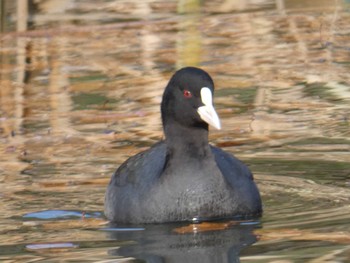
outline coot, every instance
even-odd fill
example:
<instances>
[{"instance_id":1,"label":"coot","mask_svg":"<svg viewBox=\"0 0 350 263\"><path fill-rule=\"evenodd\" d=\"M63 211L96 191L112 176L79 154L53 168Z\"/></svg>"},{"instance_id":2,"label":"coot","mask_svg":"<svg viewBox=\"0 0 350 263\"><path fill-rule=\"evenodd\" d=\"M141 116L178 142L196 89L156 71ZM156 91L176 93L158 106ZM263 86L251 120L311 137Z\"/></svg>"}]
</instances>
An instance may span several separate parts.
<instances>
[{"instance_id":1,"label":"coot","mask_svg":"<svg viewBox=\"0 0 350 263\"><path fill-rule=\"evenodd\" d=\"M259 192L248 167L232 155L217 147L208 144L208 124L217 129L221 128L219 118L212 104L212 98L214 90L214 84L209 74L199 68L187 67L179 70L173 75L166 87L162 98L161 111L165 139L157 143L152 147L131 157L122 164L113 175L107 189L105 197L105 215L110 221L118 223L158 223L182 221L190 221L211 220L235 217L244 217L259 216L262 212L262 205Z\"/></svg>"}]
</instances>

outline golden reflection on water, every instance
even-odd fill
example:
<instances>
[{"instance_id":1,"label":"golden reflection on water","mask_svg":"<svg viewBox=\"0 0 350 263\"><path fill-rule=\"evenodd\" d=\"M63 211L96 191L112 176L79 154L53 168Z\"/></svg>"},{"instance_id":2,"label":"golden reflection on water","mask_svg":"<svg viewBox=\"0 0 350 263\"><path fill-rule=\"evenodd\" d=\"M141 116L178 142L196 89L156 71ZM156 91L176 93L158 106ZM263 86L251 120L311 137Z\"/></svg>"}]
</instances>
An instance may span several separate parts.
<instances>
[{"instance_id":1,"label":"golden reflection on water","mask_svg":"<svg viewBox=\"0 0 350 263\"><path fill-rule=\"evenodd\" d=\"M43 10L34 16L34 30L17 33L10 32L0 35L0 142L0 208L1 244L26 244L34 242L60 242L75 239L76 232L55 228L48 232L24 224L17 219L30 212L51 209L70 209L84 211L102 211L104 190L112 172L126 158L148 147L162 137L159 109L163 88L174 70L185 65L201 66L211 74L216 84L216 103L223 127L223 131L212 131L211 138L212 142L234 153L251 165L265 200L265 229L308 226L307 219L321 231L346 230L348 223L336 223L350 218L348 203L350 198L349 181L350 146L349 141L350 60L349 33L350 16L343 1L319 1L306 1L302 9L300 1L268 1L257 4L253 1L239 1L206 2L198 9L199 1L193 1L186 7L186 1L172 2L127 3L107 1L100 3L99 9L105 16L95 13L96 3L82 0L73 7L86 13L65 15L64 5L75 1L59 1L62 13L56 16L48 16L50 8L49 1L42 3ZM79 231L79 240L104 240L103 233ZM322 216L314 217L314 213L334 215L333 221ZM18 31L24 31L23 24L18 26ZM306 206L312 212L303 214ZM318 167L317 162L330 164ZM136 21L119 21L128 18Z\"/></svg>"}]
</instances>

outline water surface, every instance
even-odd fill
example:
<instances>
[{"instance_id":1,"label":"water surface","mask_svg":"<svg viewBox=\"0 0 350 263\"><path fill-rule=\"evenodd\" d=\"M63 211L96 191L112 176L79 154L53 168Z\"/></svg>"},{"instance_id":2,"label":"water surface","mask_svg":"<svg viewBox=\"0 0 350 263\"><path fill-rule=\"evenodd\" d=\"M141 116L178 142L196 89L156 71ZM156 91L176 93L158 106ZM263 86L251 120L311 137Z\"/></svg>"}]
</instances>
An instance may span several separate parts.
<instances>
[{"instance_id":1,"label":"water surface","mask_svg":"<svg viewBox=\"0 0 350 263\"><path fill-rule=\"evenodd\" d=\"M346 1L205 1L200 5L198 1L150 1L146 3L117 1L81 1L65 0L51 6L49 0L31 8L30 23L21 29L15 22L16 4L6 0L8 13L2 15L3 24L0 45L0 189L0 261L33 262L127 262L136 258L149 262L350 262L350 126L349 122L350 102L350 19L349 6ZM199 66L208 71L214 79L216 86L215 103L224 128L220 131L211 130L211 142L234 154L251 167L264 200L264 216L259 220L243 222L234 221L198 224L177 224L146 226L107 226L102 213L105 188L113 171L128 157L150 146L162 137L159 108L162 93L168 79L176 69L186 65Z\"/></svg>"}]
</instances>

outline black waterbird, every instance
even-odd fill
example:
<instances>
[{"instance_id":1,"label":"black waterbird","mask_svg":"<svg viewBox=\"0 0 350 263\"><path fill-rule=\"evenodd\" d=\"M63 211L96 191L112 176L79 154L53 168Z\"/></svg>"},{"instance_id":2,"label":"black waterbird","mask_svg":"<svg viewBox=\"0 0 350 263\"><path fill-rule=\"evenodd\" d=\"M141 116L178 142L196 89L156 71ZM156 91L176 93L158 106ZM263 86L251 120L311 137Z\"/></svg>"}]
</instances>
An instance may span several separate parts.
<instances>
[{"instance_id":1,"label":"black waterbird","mask_svg":"<svg viewBox=\"0 0 350 263\"><path fill-rule=\"evenodd\" d=\"M217 147L208 144L208 124L217 129L221 128L220 120L213 106L212 100L214 91L214 84L209 74L199 68L187 67L179 70L173 75L166 87L162 98L161 111L165 140L159 142L150 148L131 157L122 164L113 175L107 189L105 199L105 215L110 221L120 223L157 223L185 221L211 220L225 218L259 216L262 212L262 205L259 192L248 167L232 155Z\"/></svg>"}]
</instances>

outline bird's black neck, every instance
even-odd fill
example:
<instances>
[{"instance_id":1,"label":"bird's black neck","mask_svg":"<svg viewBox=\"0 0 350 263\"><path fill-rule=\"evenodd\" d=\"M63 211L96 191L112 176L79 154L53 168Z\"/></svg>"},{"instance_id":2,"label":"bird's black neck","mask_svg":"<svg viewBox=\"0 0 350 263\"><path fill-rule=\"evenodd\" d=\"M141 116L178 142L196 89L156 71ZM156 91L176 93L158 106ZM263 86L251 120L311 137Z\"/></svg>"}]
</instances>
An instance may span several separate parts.
<instances>
[{"instance_id":1,"label":"bird's black neck","mask_svg":"<svg viewBox=\"0 0 350 263\"><path fill-rule=\"evenodd\" d=\"M189 157L198 158L205 157L210 153L210 148L208 142L208 125L205 123L190 127L184 126L178 123L173 123L165 124L164 130L165 136L165 140L167 147L168 152L172 154L175 157Z\"/></svg>"}]
</instances>

